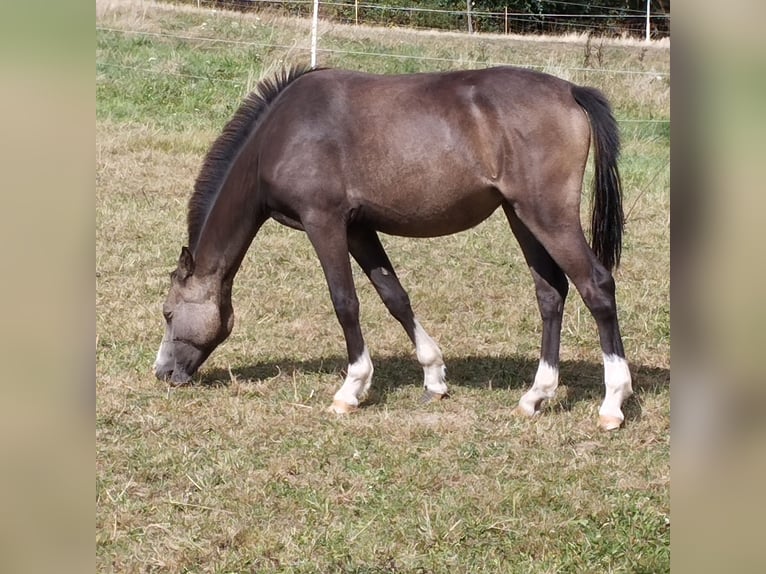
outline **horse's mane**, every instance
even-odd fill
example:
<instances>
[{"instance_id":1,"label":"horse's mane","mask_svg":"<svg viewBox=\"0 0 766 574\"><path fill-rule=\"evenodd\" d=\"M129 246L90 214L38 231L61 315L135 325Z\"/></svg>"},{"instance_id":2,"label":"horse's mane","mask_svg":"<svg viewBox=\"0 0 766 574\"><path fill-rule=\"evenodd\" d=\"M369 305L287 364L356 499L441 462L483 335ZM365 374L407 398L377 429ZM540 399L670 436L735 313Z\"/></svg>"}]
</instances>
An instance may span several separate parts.
<instances>
[{"instance_id":1,"label":"horse's mane","mask_svg":"<svg viewBox=\"0 0 766 574\"><path fill-rule=\"evenodd\" d=\"M221 188L231 162L237 155L241 147L256 128L259 119L269 106L286 87L301 76L313 70L313 68L304 66L292 66L281 71L273 77L262 80L253 92L248 95L215 141L205 158L194 187L194 192L189 200L187 221L189 246L193 253L199 239L203 226Z\"/></svg>"}]
</instances>

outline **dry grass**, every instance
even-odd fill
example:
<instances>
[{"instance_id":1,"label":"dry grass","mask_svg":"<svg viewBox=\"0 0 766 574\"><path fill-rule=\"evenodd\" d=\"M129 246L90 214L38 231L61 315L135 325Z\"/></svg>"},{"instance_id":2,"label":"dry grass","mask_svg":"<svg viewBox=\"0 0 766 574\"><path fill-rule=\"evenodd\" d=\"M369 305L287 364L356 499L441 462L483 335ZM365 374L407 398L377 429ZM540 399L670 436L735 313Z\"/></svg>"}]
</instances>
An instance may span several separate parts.
<instances>
[{"instance_id":1,"label":"dry grass","mask_svg":"<svg viewBox=\"0 0 766 574\"><path fill-rule=\"evenodd\" d=\"M226 77L257 78L278 53L242 64L248 47L193 45L172 39L130 42L116 34L101 33L96 62L117 63L143 59L153 73L133 73L103 66L98 67L97 180L97 571L102 572L660 572L669 570L669 144L666 131L650 126L626 125L622 170L630 219L622 266L617 274L621 323L638 393L626 406L626 428L614 434L598 433L595 423L603 386L595 324L575 294L568 301L564 324L562 387L543 415L533 420L514 419L510 412L534 374L539 346L539 322L531 281L520 252L501 214L463 234L431 240L382 238L423 322L444 349L453 398L440 404L419 405L421 373L407 339L360 272L357 276L364 330L376 367L374 399L356 416L337 418L324 411L345 369L344 345L316 259L304 235L269 222L254 242L235 283L234 302L238 320L231 338L211 357L194 386L170 390L149 372L162 331L161 306L171 269L185 236L185 205L202 157L245 88L222 83L211 85L158 75L168 59L188 71L200 53ZM305 22L260 22L258 30L243 31L242 17L126 1L97 4L98 25L194 33L207 21L207 34L262 34L285 43ZM414 55L479 54L467 39L418 34L386 30L335 28L325 32L324 45L347 46L351 36L358 51L405 50ZM512 40L504 47L493 39L485 47L486 58L528 58L530 63L579 62L584 46ZM667 117L666 88L620 80L616 99L618 116ZM639 61L642 47L620 46L606 56L605 68ZM663 67L668 54L657 48L640 65ZM349 56L346 65L359 68L382 59Z\"/></svg>"}]
</instances>

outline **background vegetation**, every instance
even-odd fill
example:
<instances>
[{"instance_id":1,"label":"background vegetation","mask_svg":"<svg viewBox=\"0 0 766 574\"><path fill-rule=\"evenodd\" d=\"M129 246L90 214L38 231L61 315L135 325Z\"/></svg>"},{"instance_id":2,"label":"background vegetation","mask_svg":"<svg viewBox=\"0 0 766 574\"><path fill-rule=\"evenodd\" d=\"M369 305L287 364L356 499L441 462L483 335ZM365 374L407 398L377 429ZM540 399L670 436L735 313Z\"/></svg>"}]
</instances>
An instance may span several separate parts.
<instances>
[{"instance_id":1,"label":"background vegetation","mask_svg":"<svg viewBox=\"0 0 766 574\"><path fill-rule=\"evenodd\" d=\"M320 64L381 72L402 72L484 66L501 62L527 65L604 89L615 105L625 141L622 168L628 224L623 264L616 274L621 322L637 393L626 405L626 428L610 435L596 430L596 412L604 390L595 324L574 292L566 304L561 388L540 418L517 420L510 413L534 375L541 330L531 279L502 213L466 233L432 240L382 238L420 317L444 350L453 397L434 406L418 404L422 374L407 339L360 272L357 276L364 330L376 366L374 399L355 416L339 418L325 412L346 368L343 343L318 263L305 236L271 222L259 234L235 282L236 329L190 386L172 390L154 379L150 369L162 332L161 304L184 237L186 203L205 152L237 105L259 78L286 63L306 60L309 23L302 19L169 6L134 0L97 1L96 91L97 447L96 551L98 572L669 572L669 57L667 47L626 42L483 37L322 23Z\"/></svg>"},{"instance_id":2,"label":"background vegetation","mask_svg":"<svg viewBox=\"0 0 766 574\"><path fill-rule=\"evenodd\" d=\"M646 0L473 0L471 4L471 29L476 32L505 32L507 22L509 33L537 34L594 33L599 36L645 36ZM467 31L467 0L329 0L322 3L320 10L322 17L342 22ZM272 2L267 0L169 0L197 5L211 5L228 9L251 11L276 11L283 14L309 16L312 10L312 0L281 0ZM652 0L651 5L651 38L663 38L670 36L670 0ZM506 9L509 15L506 22L505 15Z\"/></svg>"}]
</instances>

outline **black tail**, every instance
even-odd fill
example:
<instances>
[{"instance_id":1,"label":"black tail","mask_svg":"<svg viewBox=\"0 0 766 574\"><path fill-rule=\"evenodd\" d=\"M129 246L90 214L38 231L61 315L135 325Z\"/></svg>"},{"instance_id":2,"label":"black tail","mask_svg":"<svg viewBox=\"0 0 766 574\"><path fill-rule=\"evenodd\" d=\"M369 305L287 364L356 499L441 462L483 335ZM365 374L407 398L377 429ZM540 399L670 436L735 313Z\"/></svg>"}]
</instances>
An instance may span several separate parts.
<instances>
[{"instance_id":1,"label":"black tail","mask_svg":"<svg viewBox=\"0 0 766 574\"><path fill-rule=\"evenodd\" d=\"M573 86L572 94L577 103L587 112L590 121L594 144L594 165L595 169L593 189L593 207L591 219L592 248L599 261L610 271L619 264L621 255L624 220L621 183L617 162L620 151L619 131L608 101L601 92L593 88Z\"/></svg>"}]
</instances>

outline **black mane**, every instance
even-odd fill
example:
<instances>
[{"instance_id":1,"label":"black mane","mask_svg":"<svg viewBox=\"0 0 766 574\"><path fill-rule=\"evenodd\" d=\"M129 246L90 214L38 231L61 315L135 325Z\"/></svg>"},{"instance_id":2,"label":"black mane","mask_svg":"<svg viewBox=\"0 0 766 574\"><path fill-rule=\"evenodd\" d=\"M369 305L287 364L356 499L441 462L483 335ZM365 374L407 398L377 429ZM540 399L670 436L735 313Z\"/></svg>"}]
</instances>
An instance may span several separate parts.
<instances>
[{"instance_id":1,"label":"black mane","mask_svg":"<svg viewBox=\"0 0 766 574\"><path fill-rule=\"evenodd\" d=\"M258 120L268 107L285 88L299 77L311 71L312 67L294 66L283 70L274 77L262 80L253 92L248 95L215 141L205 158L188 205L188 240L189 248L194 251L208 214L213 205L222 185L230 163L236 156L239 150L258 124Z\"/></svg>"}]
</instances>

